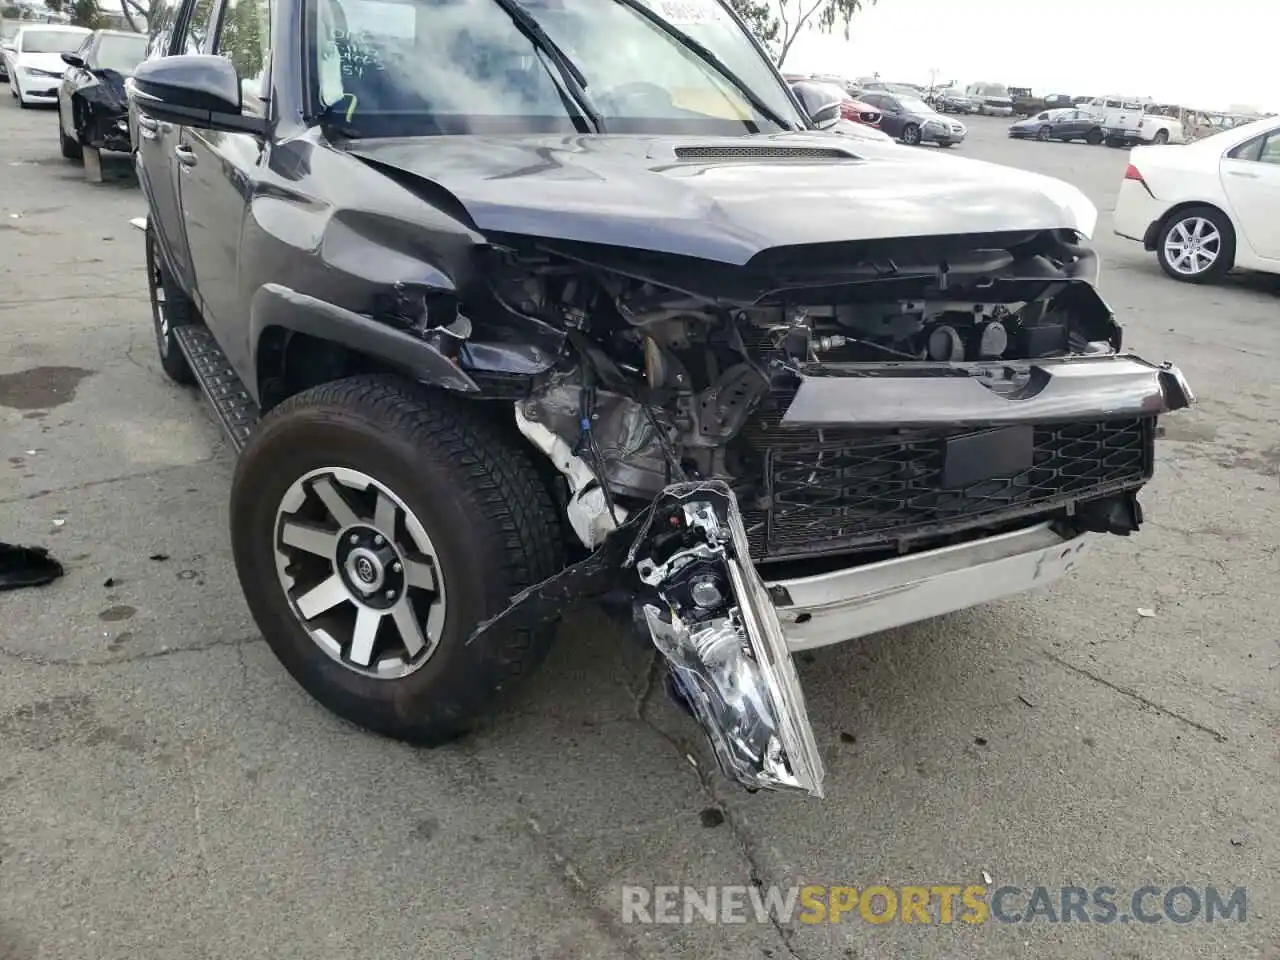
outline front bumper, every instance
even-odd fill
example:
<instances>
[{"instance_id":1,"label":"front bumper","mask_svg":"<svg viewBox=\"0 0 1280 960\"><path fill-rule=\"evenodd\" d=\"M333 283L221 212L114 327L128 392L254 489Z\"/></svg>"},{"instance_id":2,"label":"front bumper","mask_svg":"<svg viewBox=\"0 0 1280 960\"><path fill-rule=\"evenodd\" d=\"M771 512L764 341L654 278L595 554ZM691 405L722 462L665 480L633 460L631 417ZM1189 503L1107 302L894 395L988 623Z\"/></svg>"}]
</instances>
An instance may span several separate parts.
<instances>
[{"instance_id":1,"label":"front bumper","mask_svg":"<svg viewBox=\"0 0 1280 960\"><path fill-rule=\"evenodd\" d=\"M789 650L796 651L834 644L979 605L1053 583L1068 573L1097 534L1061 535L1045 522L1021 530L824 574L787 580L764 580L776 607Z\"/></svg>"},{"instance_id":2,"label":"front bumper","mask_svg":"<svg viewBox=\"0 0 1280 960\"><path fill-rule=\"evenodd\" d=\"M965 129L948 125L947 127L931 126L927 124L921 128L922 141L936 143L960 143L964 141L967 133Z\"/></svg>"},{"instance_id":3,"label":"front bumper","mask_svg":"<svg viewBox=\"0 0 1280 960\"><path fill-rule=\"evenodd\" d=\"M88 128L85 132L88 145L96 148L127 153L131 152L132 148L127 112L111 115L101 114L96 111L88 123Z\"/></svg>"}]
</instances>

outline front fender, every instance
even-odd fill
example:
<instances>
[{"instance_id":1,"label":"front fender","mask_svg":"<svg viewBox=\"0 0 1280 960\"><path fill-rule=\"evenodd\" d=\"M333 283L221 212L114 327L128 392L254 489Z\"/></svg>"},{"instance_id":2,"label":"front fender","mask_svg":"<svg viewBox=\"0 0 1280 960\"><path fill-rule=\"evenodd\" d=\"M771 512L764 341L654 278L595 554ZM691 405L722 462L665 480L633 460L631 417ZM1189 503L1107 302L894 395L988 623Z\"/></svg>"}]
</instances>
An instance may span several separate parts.
<instances>
[{"instance_id":1,"label":"front fender","mask_svg":"<svg viewBox=\"0 0 1280 960\"><path fill-rule=\"evenodd\" d=\"M480 390L472 378L431 344L413 335L358 313L277 284L268 283L258 289L251 300L249 332L252 370L258 370L258 352L263 336L270 328L277 327L343 346L355 352L377 359L425 383L460 393L474 393Z\"/></svg>"}]
</instances>

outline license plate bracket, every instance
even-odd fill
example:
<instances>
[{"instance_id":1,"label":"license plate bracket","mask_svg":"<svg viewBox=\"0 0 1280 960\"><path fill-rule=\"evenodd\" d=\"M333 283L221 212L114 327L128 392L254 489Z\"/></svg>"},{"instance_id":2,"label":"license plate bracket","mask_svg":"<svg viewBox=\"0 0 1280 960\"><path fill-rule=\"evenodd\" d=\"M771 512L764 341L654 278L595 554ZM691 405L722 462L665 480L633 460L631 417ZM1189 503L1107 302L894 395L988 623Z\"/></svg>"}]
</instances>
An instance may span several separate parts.
<instances>
[{"instance_id":1,"label":"license plate bracket","mask_svg":"<svg viewBox=\"0 0 1280 960\"><path fill-rule=\"evenodd\" d=\"M948 438L944 444L942 486L947 489L960 489L990 479L1011 477L1034 466L1034 427L1030 425L1012 425Z\"/></svg>"}]
</instances>

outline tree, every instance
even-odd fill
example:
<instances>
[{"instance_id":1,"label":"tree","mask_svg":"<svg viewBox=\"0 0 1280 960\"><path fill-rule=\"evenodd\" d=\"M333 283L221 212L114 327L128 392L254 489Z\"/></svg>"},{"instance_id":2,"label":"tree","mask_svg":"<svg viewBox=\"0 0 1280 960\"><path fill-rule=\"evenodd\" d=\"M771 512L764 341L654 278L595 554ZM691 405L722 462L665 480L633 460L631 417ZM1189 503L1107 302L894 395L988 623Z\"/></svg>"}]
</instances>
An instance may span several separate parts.
<instances>
[{"instance_id":1,"label":"tree","mask_svg":"<svg viewBox=\"0 0 1280 960\"><path fill-rule=\"evenodd\" d=\"M71 24L91 28L97 28L99 21L99 9L97 0L47 0L47 7L55 13L65 13L70 19Z\"/></svg>"},{"instance_id":2,"label":"tree","mask_svg":"<svg viewBox=\"0 0 1280 960\"><path fill-rule=\"evenodd\" d=\"M783 64L794 43L803 30L814 27L827 33L839 26L846 40L849 36L849 25L852 18L866 4L874 4L877 0L728 0L730 5L768 50L779 67Z\"/></svg>"}]
</instances>

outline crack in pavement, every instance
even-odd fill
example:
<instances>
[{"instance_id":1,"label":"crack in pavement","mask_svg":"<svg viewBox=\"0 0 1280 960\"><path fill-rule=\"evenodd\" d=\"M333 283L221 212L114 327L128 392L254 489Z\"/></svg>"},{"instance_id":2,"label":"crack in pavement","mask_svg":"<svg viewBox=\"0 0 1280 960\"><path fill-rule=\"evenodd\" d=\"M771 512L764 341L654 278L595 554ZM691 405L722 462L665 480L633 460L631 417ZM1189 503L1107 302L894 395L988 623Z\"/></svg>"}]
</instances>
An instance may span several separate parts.
<instances>
[{"instance_id":1,"label":"crack in pavement","mask_svg":"<svg viewBox=\"0 0 1280 960\"><path fill-rule=\"evenodd\" d=\"M192 462L162 466L143 471L87 481L74 485L45 489L12 497L0 498L0 505L20 503L54 495L80 491L101 485L156 476L170 471L187 469L204 465L219 459L217 452L209 456Z\"/></svg>"},{"instance_id":2,"label":"crack in pavement","mask_svg":"<svg viewBox=\"0 0 1280 960\"><path fill-rule=\"evenodd\" d=\"M33 666L46 667L91 668L104 668L169 657L182 654L200 653L223 647L236 647L239 656L239 649L247 645L264 641L260 635L255 634L236 638L217 640L201 645L169 648L141 653L126 657L97 660L82 660L67 658L47 657L0 647L0 657Z\"/></svg>"},{"instance_id":3,"label":"crack in pavement","mask_svg":"<svg viewBox=\"0 0 1280 960\"><path fill-rule=\"evenodd\" d=\"M720 796L710 775L699 763L691 763L703 792L723 815L742 857L748 868L748 879L752 886L764 888L767 873L757 853L757 843L737 814ZM651 729L674 748L682 759L693 760L692 752L680 739L663 730L650 720L647 714L648 706L654 691L658 688L664 661L661 654L655 650L649 663L645 683L635 702L637 719ZM795 960L806 960L794 942L795 932L770 911L769 915L770 923L777 934L787 955Z\"/></svg>"},{"instance_id":4,"label":"crack in pavement","mask_svg":"<svg viewBox=\"0 0 1280 960\"><path fill-rule=\"evenodd\" d=\"M1227 736L1219 731L1156 702L1134 690L1109 680L1085 668L1073 664L1046 650L1040 652L1048 659L1069 671L1093 681L1111 690L1212 737L1219 742L1224 743L1228 741Z\"/></svg>"}]
</instances>

